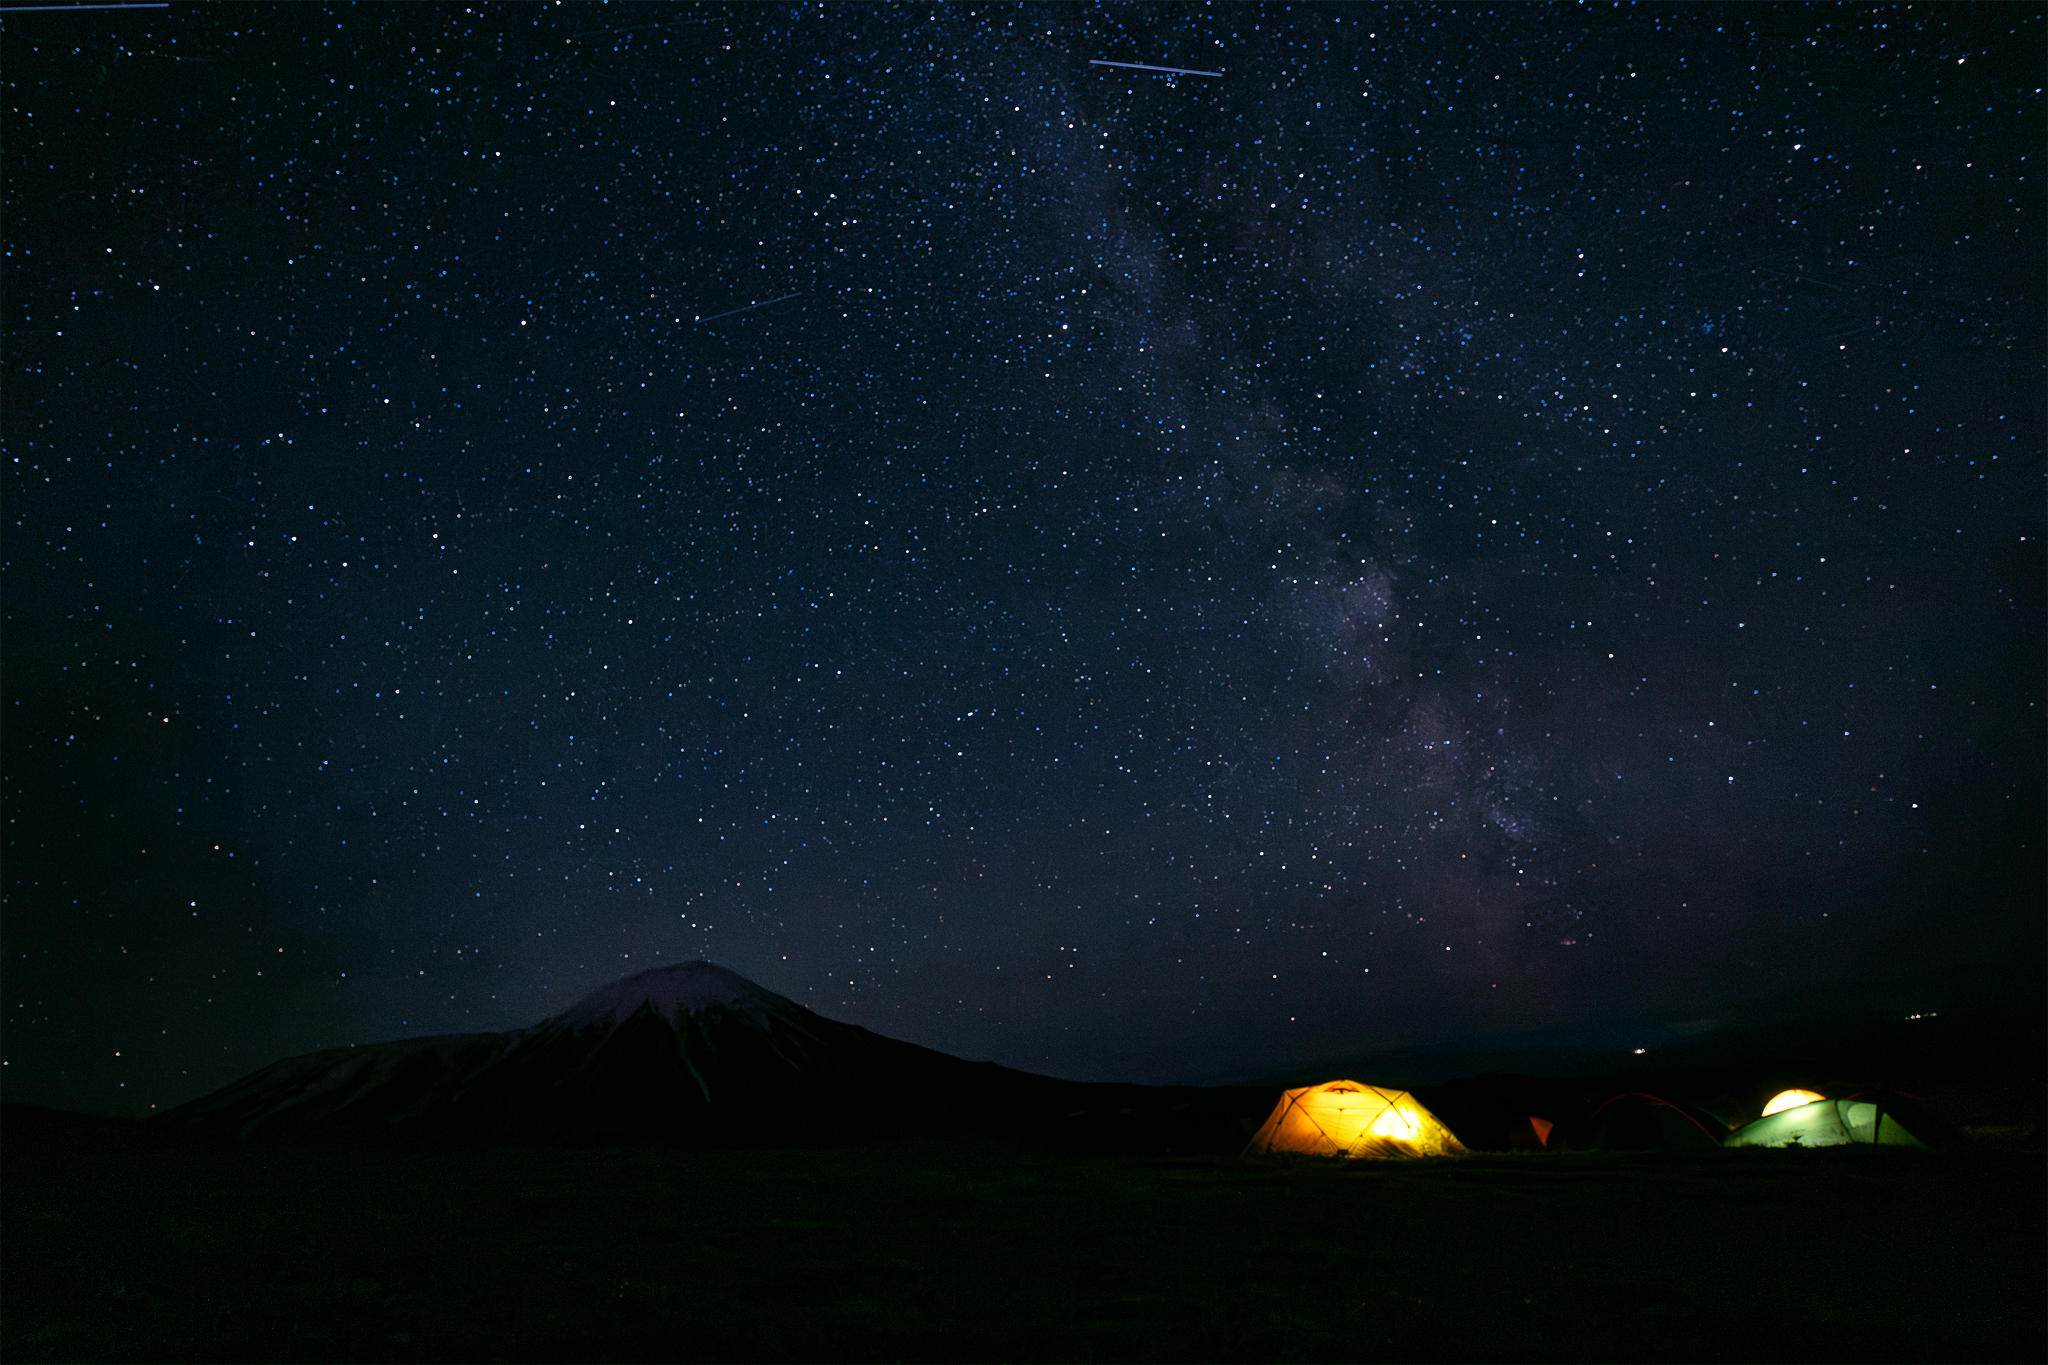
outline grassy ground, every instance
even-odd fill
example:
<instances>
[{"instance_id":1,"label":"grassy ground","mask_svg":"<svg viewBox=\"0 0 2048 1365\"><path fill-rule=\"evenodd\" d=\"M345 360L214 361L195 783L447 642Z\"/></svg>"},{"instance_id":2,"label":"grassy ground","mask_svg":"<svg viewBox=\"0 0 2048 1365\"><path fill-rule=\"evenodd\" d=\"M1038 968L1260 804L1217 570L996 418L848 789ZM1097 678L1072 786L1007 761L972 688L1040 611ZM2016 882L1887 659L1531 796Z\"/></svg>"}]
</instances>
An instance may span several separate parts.
<instances>
[{"instance_id":1,"label":"grassy ground","mask_svg":"<svg viewBox=\"0 0 2048 1365\"><path fill-rule=\"evenodd\" d=\"M1731 1151L1693 1160L1649 1155L1487 1155L1419 1163L1275 1164L1200 1157L1053 1157L982 1147L765 1152L175 1150L9 1136L0 1353L10 1362L113 1360L2040 1360L2044 1336L2044 1171L2039 1152Z\"/></svg>"}]
</instances>

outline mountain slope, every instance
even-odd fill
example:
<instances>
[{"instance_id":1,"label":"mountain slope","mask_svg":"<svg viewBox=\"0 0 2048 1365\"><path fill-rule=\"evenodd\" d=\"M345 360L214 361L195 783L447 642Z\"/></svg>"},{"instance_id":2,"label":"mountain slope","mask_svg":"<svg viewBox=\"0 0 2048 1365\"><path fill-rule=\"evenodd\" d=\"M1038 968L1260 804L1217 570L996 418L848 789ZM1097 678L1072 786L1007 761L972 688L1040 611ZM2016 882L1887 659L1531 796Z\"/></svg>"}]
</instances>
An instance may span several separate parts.
<instances>
[{"instance_id":1,"label":"mountain slope","mask_svg":"<svg viewBox=\"0 0 2048 1365\"><path fill-rule=\"evenodd\" d=\"M557 1016L515 1033L433 1036L288 1058L152 1121L169 1129L237 1137L391 1137L485 1142L829 1142L944 1123L1037 1123L1065 1107L1091 1107L1131 1087L1085 1086L967 1061L829 1020L716 964L699 961L644 972L606 986Z\"/></svg>"}]
</instances>

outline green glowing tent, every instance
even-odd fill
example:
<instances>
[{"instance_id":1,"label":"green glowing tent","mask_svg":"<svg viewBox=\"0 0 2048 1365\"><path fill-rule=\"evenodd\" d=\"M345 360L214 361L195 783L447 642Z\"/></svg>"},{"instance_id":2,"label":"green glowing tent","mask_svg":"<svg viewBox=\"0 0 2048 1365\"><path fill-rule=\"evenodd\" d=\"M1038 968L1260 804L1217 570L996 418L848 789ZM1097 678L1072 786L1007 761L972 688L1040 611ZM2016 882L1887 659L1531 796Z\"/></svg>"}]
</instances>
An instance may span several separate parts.
<instances>
[{"instance_id":1,"label":"green glowing tent","mask_svg":"<svg viewBox=\"0 0 2048 1365\"><path fill-rule=\"evenodd\" d=\"M1724 1147L1821 1147L1856 1143L1921 1147L1926 1145L1903 1126L1896 1115L1877 1102L1853 1099L1824 1099L1760 1117L1725 1137Z\"/></svg>"}]
</instances>

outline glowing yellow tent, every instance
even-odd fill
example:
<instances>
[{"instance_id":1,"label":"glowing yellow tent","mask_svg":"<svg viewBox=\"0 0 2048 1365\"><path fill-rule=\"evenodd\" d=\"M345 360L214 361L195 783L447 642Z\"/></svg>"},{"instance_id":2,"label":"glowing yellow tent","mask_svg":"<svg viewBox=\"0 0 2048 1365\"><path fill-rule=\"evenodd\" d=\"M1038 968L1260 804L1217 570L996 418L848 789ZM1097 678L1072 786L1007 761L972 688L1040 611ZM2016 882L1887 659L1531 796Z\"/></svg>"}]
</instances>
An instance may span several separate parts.
<instances>
[{"instance_id":1,"label":"glowing yellow tent","mask_svg":"<svg viewBox=\"0 0 2048 1365\"><path fill-rule=\"evenodd\" d=\"M1247 1154L1297 1154L1371 1158L1421 1157L1462 1153L1466 1151L1444 1124L1406 1092L1377 1088L1345 1079L1287 1091L1246 1149Z\"/></svg>"},{"instance_id":2,"label":"glowing yellow tent","mask_svg":"<svg viewBox=\"0 0 2048 1365\"><path fill-rule=\"evenodd\" d=\"M1827 1098L1825 1095L1808 1089L1796 1088L1782 1091L1772 1097L1762 1109L1762 1116L1766 1117L1807 1104L1821 1101Z\"/></svg>"}]
</instances>

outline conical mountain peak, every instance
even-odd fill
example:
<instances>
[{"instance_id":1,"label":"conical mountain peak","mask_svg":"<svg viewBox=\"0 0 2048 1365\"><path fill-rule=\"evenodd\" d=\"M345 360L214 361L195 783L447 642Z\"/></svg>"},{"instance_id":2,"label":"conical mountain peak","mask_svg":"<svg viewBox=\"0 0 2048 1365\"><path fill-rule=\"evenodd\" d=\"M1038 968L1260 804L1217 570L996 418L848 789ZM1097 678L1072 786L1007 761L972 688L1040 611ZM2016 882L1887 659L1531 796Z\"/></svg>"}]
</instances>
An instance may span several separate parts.
<instances>
[{"instance_id":1,"label":"conical mountain peak","mask_svg":"<svg viewBox=\"0 0 2048 1365\"><path fill-rule=\"evenodd\" d=\"M603 986L555 1017L511 1032L435 1036L331 1050L283 1060L152 1121L169 1129L242 1137L250 1135L591 1144L632 1142L778 1145L883 1132L933 1134L929 1099L944 1094L946 1122L964 1132L1035 1123L1142 1102L1142 1087L1078 1085L964 1060L825 1018L713 962L697 960L637 973ZM1170 1090L1145 1111L1159 1117L1188 1110L1191 1091ZM1211 1105L1232 1147L1243 1143L1235 1117ZM793 1118L792 1095L804 1102ZM1251 1092L1266 1107L1272 1096Z\"/></svg>"},{"instance_id":2,"label":"conical mountain peak","mask_svg":"<svg viewBox=\"0 0 2048 1365\"><path fill-rule=\"evenodd\" d=\"M761 1023L771 1016L788 1015L799 1008L792 1002L761 987L728 968L706 960L695 960L629 975L598 989L547 1024L579 1029L595 1025L614 1027L647 1005L663 1019L676 1023L682 1016L720 1007Z\"/></svg>"}]
</instances>

